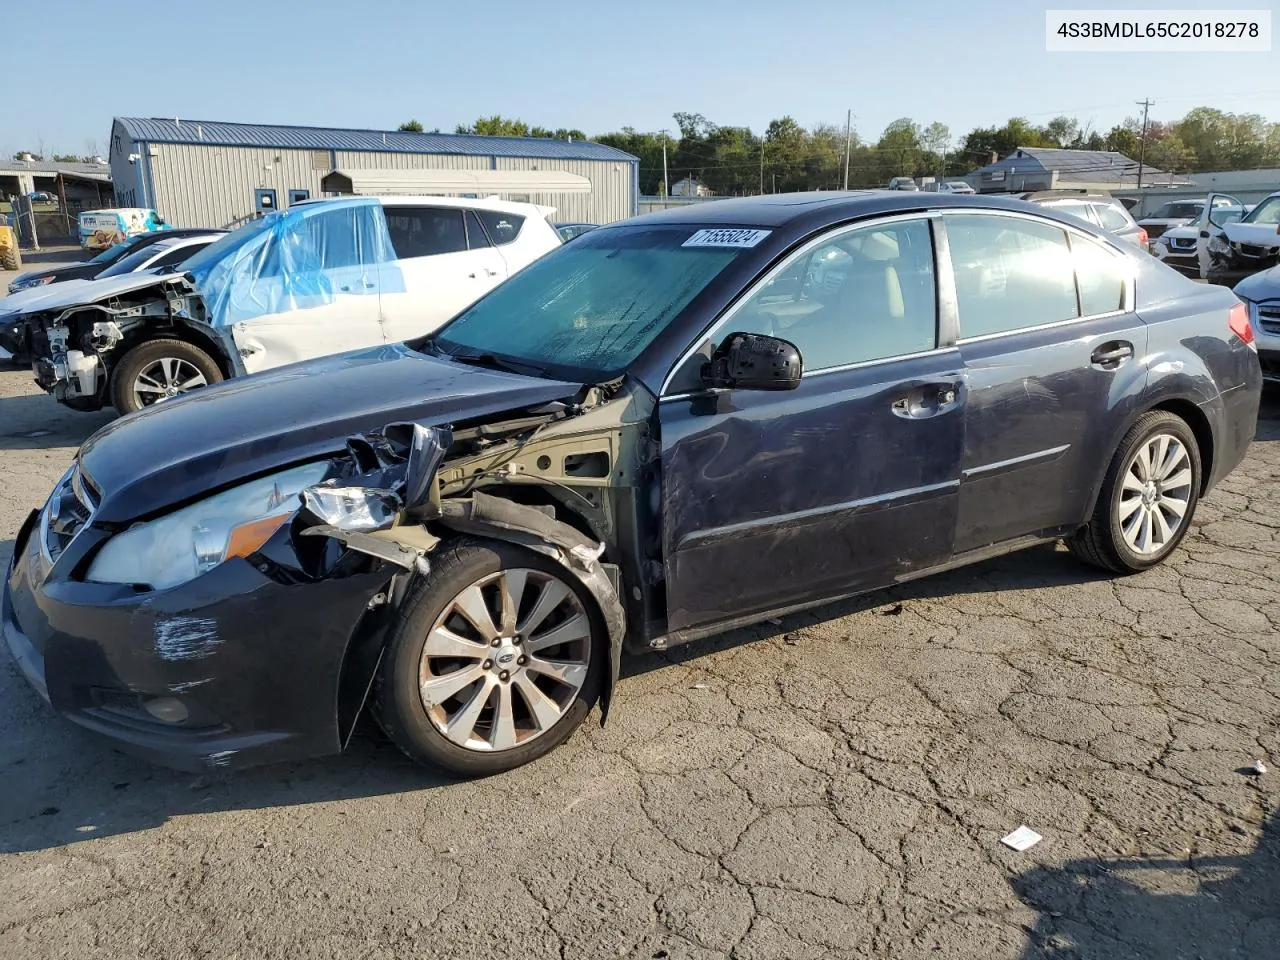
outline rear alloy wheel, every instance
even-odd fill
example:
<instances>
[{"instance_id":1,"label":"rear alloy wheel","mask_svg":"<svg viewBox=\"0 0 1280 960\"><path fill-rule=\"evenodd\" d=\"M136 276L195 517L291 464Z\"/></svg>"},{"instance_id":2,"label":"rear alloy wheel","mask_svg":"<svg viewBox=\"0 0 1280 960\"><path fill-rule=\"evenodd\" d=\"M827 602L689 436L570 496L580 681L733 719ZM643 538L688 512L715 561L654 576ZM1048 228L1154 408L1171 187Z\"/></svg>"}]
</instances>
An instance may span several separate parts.
<instances>
[{"instance_id":1,"label":"rear alloy wheel","mask_svg":"<svg viewBox=\"0 0 1280 960\"><path fill-rule=\"evenodd\" d=\"M516 767L552 750L578 727L599 695L604 646L602 622L585 588L555 561L507 543L462 539L434 556L430 576L407 600L379 674L376 707L383 729L410 757L465 776L487 775Z\"/></svg>"},{"instance_id":2,"label":"rear alloy wheel","mask_svg":"<svg viewBox=\"0 0 1280 960\"><path fill-rule=\"evenodd\" d=\"M1177 547L1189 529L1201 486L1201 463L1197 442L1188 425L1180 418L1167 412L1155 411L1142 416L1126 435L1111 464L1092 520L1068 545L1081 558L1115 572L1128 573L1142 571L1162 561Z\"/></svg>"},{"instance_id":3,"label":"rear alloy wheel","mask_svg":"<svg viewBox=\"0 0 1280 960\"><path fill-rule=\"evenodd\" d=\"M112 403L121 414L127 414L222 380L222 374L212 357L192 344L177 339L164 339L145 343L129 351L117 365L113 376Z\"/></svg>"}]
</instances>

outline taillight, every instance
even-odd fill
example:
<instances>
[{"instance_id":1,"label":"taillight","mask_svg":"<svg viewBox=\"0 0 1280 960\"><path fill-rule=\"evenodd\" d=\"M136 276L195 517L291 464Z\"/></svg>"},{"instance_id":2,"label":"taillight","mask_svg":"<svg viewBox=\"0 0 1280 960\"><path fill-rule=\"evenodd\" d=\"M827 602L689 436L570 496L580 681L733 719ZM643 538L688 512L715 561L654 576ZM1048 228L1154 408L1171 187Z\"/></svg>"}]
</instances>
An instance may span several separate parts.
<instances>
[{"instance_id":1,"label":"taillight","mask_svg":"<svg viewBox=\"0 0 1280 960\"><path fill-rule=\"evenodd\" d=\"M1253 331L1249 320L1247 307L1243 303L1239 303L1230 308L1228 315L1228 324L1230 331L1238 337L1247 345L1256 351Z\"/></svg>"},{"instance_id":2,"label":"taillight","mask_svg":"<svg viewBox=\"0 0 1280 960\"><path fill-rule=\"evenodd\" d=\"M1145 246L1149 244L1149 235L1145 229L1140 229L1138 237L1140 245Z\"/></svg>"}]
</instances>

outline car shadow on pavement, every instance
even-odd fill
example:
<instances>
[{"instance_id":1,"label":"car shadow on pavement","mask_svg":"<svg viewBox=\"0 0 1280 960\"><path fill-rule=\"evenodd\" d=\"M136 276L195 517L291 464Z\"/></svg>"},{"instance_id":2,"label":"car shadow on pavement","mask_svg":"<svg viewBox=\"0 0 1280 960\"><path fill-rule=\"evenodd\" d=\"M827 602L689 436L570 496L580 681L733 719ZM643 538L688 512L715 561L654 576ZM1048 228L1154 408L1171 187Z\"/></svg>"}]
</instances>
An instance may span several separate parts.
<instances>
[{"instance_id":1,"label":"car shadow on pavement","mask_svg":"<svg viewBox=\"0 0 1280 960\"><path fill-rule=\"evenodd\" d=\"M1280 816L1273 810L1253 851L1236 856L1135 857L1128 859L1080 859L1058 867L1038 866L1012 879L1011 884L1019 898L1040 913L1021 960L1080 958L1091 960L1159 960L1178 957L1210 959L1276 957L1280 950Z\"/></svg>"},{"instance_id":2,"label":"car shadow on pavement","mask_svg":"<svg viewBox=\"0 0 1280 960\"><path fill-rule=\"evenodd\" d=\"M71 410L44 394L0 397L0 450L28 450L67 447L75 450L93 433L116 418L115 410L110 408L91 413L87 413Z\"/></svg>"}]
</instances>

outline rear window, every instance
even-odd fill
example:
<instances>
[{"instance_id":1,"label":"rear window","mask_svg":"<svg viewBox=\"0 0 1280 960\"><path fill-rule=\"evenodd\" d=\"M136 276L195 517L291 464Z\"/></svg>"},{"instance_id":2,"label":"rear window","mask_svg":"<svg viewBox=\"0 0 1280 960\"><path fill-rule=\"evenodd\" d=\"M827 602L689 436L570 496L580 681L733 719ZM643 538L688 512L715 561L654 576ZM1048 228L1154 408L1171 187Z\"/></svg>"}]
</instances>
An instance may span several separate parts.
<instances>
[{"instance_id":1,"label":"rear window","mask_svg":"<svg viewBox=\"0 0 1280 960\"><path fill-rule=\"evenodd\" d=\"M1108 230L1119 230L1130 226L1130 220L1122 208L1117 205L1100 203L1094 205L1102 226Z\"/></svg>"},{"instance_id":2,"label":"rear window","mask_svg":"<svg viewBox=\"0 0 1280 960\"><path fill-rule=\"evenodd\" d=\"M513 242L518 236L526 219L520 215L488 210L476 210L475 212L493 243L500 246Z\"/></svg>"}]
</instances>

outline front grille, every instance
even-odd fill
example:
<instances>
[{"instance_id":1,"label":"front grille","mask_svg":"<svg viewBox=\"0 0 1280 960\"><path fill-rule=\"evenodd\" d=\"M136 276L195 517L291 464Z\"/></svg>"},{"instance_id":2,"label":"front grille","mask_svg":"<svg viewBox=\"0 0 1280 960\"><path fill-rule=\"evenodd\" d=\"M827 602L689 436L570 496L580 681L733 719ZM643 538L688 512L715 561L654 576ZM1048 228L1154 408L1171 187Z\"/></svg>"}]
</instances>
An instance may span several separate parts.
<instances>
[{"instance_id":1,"label":"front grille","mask_svg":"<svg viewBox=\"0 0 1280 960\"><path fill-rule=\"evenodd\" d=\"M1280 335L1280 304L1265 304L1255 306L1255 317L1258 328L1264 333Z\"/></svg>"},{"instance_id":2,"label":"front grille","mask_svg":"<svg viewBox=\"0 0 1280 960\"><path fill-rule=\"evenodd\" d=\"M42 518L42 533L44 547L50 561L56 561L81 531L87 527L100 501L100 496L87 481L77 463L63 478L53 492L45 507Z\"/></svg>"},{"instance_id":3,"label":"front grille","mask_svg":"<svg viewBox=\"0 0 1280 960\"><path fill-rule=\"evenodd\" d=\"M1170 247L1178 249L1193 250L1196 246L1196 238L1182 237L1171 237L1169 240Z\"/></svg>"},{"instance_id":4,"label":"front grille","mask_svg":"<svg viewBox=\"0 0 1280 960\"><path fill-rule=\"evenodd\" d=\"M1253 244L1240 244L1239 249L1242 254L1251 257L1256 257L1273 256L1276 252L1276 248Z\"/></svg>"}]
</instances>

